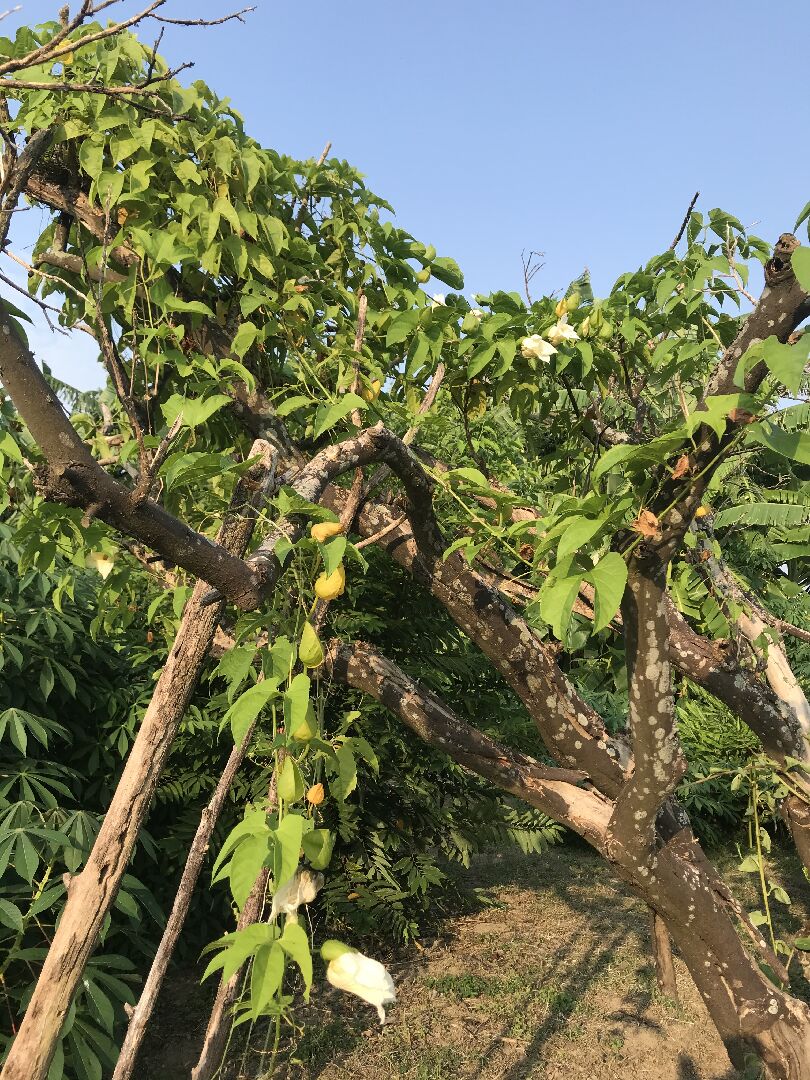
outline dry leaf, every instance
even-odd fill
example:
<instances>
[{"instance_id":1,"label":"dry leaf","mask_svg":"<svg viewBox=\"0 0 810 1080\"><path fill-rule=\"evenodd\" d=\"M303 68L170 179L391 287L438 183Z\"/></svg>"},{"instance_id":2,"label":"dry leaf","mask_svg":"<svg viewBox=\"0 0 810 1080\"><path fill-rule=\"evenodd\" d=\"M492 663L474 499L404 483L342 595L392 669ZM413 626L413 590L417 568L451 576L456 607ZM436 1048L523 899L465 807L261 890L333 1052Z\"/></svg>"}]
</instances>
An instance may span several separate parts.
<instances>
[{"instance_id":1,"label":"dry leaf","mask_svg":"<svg viewBox=\"0 0 810 1080\"><path fill-rule=\"evenodd\" d=\"M647 538L660 538L660 530L658 518L650 510L642 510L636 520L631 527L632 530Z\"/></svg>"},{"instance_id":2,"label":"dry leaf","mask_svg":"<svg viewBox=\"0 0 810 1080\"><path fill-rule=\"evenodd\" d=\"M748 424L755 422L756 416L747 410L740 408L734 408L729 412L728 417L733 423Z\"/></svg>"},{"instance_id":3,"label":"dry leaf","mask_svg":"<svg viewBox=\"0 0 810 1080\"><path fill-rule=\"evenodd\" d=\"M691 467L690 465L689 456L684 454L678 460L672 472L672 479L676 480L681 478L690 472Z\"/></svg>"}]
</instances>

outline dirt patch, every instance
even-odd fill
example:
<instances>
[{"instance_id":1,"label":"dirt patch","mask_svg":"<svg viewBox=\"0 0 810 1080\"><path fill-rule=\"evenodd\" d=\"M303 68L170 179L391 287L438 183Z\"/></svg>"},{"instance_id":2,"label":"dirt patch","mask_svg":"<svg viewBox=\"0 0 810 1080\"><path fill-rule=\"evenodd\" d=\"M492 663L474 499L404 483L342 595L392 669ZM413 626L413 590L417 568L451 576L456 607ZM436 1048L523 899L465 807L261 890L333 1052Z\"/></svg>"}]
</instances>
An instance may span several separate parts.
<instances>
[{"instance_id":1,"label":"dirt patch","mask_svg":"<svg viewBox=\"0 0 810 1080\"><path fill-rule=\"evenodd\" d=\"M479 858L463 882L468 910L444 922L433 937L387 961L398 987L399 1000L382 1030L372 1009L316 980L310 1007L296 1013L302 1026L297 1038L282 1041L274 1075L289 1080L362 1080L480 1078L484 1080L731 1080L738 1077L682 962L676 958L680 1003L669 1001L658 994L650 955L649 918L644 905L626 895L600 857L575 842L531 858L510 851ZM162 1051L171 1050L173 1073L159 1068L152 1052L144 1063L143 1080L188 1076L185 1060L194 1060L201 1033L188 1019L182 1029L155 1031ZM255 1029L247 1047L236 1037L221 1080L253 1080L266 1075L270 1060L268 1031ZM780 867L796 902L807 887L790 862ZM809 915L798 901L785 917L795 933ZM188 986L188 997L196 1005L201 998ZM727 874L736 860L729 856L723 869ZM748 879L741 879L742 892L753 887Z\"/></svg>"}]
</instances>

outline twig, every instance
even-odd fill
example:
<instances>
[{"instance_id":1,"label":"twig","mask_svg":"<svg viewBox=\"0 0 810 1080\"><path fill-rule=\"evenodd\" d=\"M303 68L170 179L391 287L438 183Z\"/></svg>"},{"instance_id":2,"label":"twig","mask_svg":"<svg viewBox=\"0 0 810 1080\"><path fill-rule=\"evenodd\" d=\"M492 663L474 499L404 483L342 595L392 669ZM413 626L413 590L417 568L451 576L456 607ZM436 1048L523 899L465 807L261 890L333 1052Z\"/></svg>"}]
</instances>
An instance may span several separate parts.
<instances>
[{"instance_id":1,"label":"twig","mask_svg":"<svg viewBox=\"0 0 810 1080\"><path fill-rule=\"evenodd\" d=\"M424 415L433 404L445 374L445 365L440 362L436 368L417 411L417 415ZM366 485L363 496L363 501L390 475L392 470L386 465L381 465L373 474ZM402 441L405 445L411 445L419 429L417 425L412 425L403 436Z\"/></svg>"},{"instance_id":2,"label":"twig","mask_svg":"<svg viewBox=\"0 0 810 1080\"><path fill-rule=\"evenodd\" d=\"M398 527L407 520L407 515L403 514L384 527L383 529L372 535L357 542L355 546L358 550L377 542Z\"/></svg>"},{"instance_id":3,"label":"twig","mask_svg":"<svg viewBox=\"0 0 810 1080\"><path fill-rule=\"evenodd\" d=\"M117 394L129 418L138 447L141 478L149 472L149 457L145 446L143 430L137 407L125 384L125 371L114 342L101 313L100 307L96 305L95 321L98 333L97 337L105 364Z\"/></svg>"},{"instance_id":4,"label":"twig","mask_svg":"<svg viewBox=\"0 0 810 1080\"><path fill-rule=\"evenodd\" d=\"M150 464L141 474L137 484L132 493L133 502L137 503L148 497L158 472L168 453L172 442L182 426L183 417L182 410L176 418L154 453Z\"/></svg>"},{"instance_id":5,"label":"twig","mask_svg":"<svg viewBox=\"0 0 810 1080\"><path fill-rule=\"evenodd\" d=\"M233 20L244 22L242 16L253 12L256 10L255 6L249 6L238 11L216 19L176 19L163 16L153 15L148 16L153 20L168 24L189 27L209 27L223 24Z\"/></svg>"},{"instance_id":6,"label":"twig","mask_svg":"<svg viewBox=\"0 0 810 1080\"><path fill-rule=\"evenodd\" d=\"M530 283L533 278L545 264L536 260L542 259L544 253L530 250L527 257L525 250L521 252L521 259L523 270L525 293L528 302L531 306L532 302L530 291Z\"/></svg>"},{"instance_id":7,"label":"twig","mask_svg":"<svg viewBox=\"0 0 810 1080\"><path fill-rule=\"evenodd\" d=\"M673 252L683 235L689 222L689 219L701 192L696 191L690 203L681 225L676 235L669 248Z\"/></svg>"},{"instance_id":8,"label":"twig","mask_svg":"<svg viewBox=\"0 0 810 1080\"><path fill-rule=\"evenodd\" d=\"M294 228L298 231L303 223L304 214L309 211L309 202L310 196L309 189L307 186L301 200L301 205L296 216L294 224ZM332 145L331 141L327 141L319 157L316 162L316 168L323 165L330 150Z\"/></svg>"},{"instance_id":9,"label":"twig","mask_svg":"<svg viewBox=\"0 0 810 1080\"><path fill-rule=\"evenodd\" d=\"M755 297L745 289L742 279L737 269L733 254L735 245L732 242L730 227L727 226L726 252L729 265L729 269L739 292L755 307L757 302Z\"/></svg>"},{"instance_id":10,"label":"twig","mask_svg":"<svg viewBox=\"0 0 810 1080\"><path fill-rule=\"evenodd\" d=\"M27 270L29 274L36 274L47 280L54 282L61 288L69 291L84 301L88 301L89 297L74 286L60 277L46 272L37 267L30 264L11 251L7 249L2 252L13 261Z\"/></svg>"},{"instance_id":11,"label":"twig","mask_svg":"<svg viewBox=\"0 0 810 1080\"><path fill-rule=\"evenodd\" d=\"M39 48L22 57L10 59L0 65L0 76L36 65L50 63L89 44L118 34L141 21L164 4L167 0L155 0L146 8L127 19L75 40L61 44L69 34L80 27L85 20L111 4L107 3L94 6L85 0L71 23L65 23L55 36Z\"/></svg>"},{"instance_id":12,"label":"twig","mask_svg":"<svg viewBox=\"0 0 810 1080\"><path fill-rule=\"evenodd\" d=\"M368 304L368 299L361 286L358 301L358 314L357 325L353 348L354 353L353 368L353 380L351 386L351 393L358 394L360 386L360 356L364 337ZM360 410L356 408L351 413L352 423L358 428L362 427L362 416Z\"/></svg>"},{"instance_id":13,"label":"twig","mask_svg":"<svg viewBox=\"0 0 810 1080\"><path fill-rule=\"evenodd\" d=\"M54 327L48 316L48 311L58 315L63 314L59 309L50 305L33 295L0 271L0 281L2 281L7 285L23 295L26 299L36 304L42 311L51 330L69 336L68 331L61 327Z\"/></svg>"}]
</instances>

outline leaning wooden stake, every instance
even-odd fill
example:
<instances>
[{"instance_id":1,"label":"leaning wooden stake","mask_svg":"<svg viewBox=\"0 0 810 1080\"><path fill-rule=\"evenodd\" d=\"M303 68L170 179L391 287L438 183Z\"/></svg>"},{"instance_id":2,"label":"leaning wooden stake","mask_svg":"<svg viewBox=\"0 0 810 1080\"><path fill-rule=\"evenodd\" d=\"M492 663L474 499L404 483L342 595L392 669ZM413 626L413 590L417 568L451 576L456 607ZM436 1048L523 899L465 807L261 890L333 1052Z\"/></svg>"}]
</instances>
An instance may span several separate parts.
<instances>
[{"instance_id":1,"label":"leaning wooden stake","mask_svg":"<svg viewBox=\"0 0 810 1080\"><path fill-rule=\"evenodd\" d=\"M70 880L66 904L25 1015L0 1076L0 1080L45 1080L66 1016L105 919L115 899L173 741L205 663L225 603L202 604L202 600L211 590L207 584L199 580L187 604L175 642L156 686L107 814L82 872ZM221 527L218 540L232 555L243 556L253 530L254 514L229 517ZM261 455L263 460L250 477L238 485L230 510L249 504L250 495L269 470L271 450L268 443L256 441L250 456Z\"/></svg>"},{"instance_id":2,"label":"leaning wooden stake","mask_svg":"<svg viewBox=\"0 0 810 1080\"><path fill-rule=\"evenodd\" d=\"M652 943L656 969L657 982L660 992L675 1002L679 1001L670 935L662 918L652 910L651 915Z\"/></svg>"},{"instance_id":3,"label":"leaning wooden stake","mask_svg":"<svg viewBox=\"0 0 810 1080\"><path fill-rule=\"evenodd\" d=\"M243 965L226 981L221 979L209 1019L202 1048L198 1062L191 1072L192 1080L210 1080L218 1072L231 1028L230 1010L238 996L245 964ZM261 918L269 877L269 869L265 867L260 871L238 918L237 931L258 922ZM277 803L276 784L277 773L274 773L268 797L268 811L272 810Z\"/></svg>"},{"instance_id":4,"label":"leaning wooden stake","mask_svg":"<svg viewBox=\"0 0 810 1080\"><path fill-rule=\"evenodd\" d=\"M234 746L211 800L202 813L200 822L190 849L172 909L138 1003L131 1017L112 1080L128 1080L132 1076L138 1052L160 991L168 966L188 912L192 896L200 874L211 837L218 820L228 792L250 744L256 723L254 720L239 746Z\"/></svg>"}]
</instances>

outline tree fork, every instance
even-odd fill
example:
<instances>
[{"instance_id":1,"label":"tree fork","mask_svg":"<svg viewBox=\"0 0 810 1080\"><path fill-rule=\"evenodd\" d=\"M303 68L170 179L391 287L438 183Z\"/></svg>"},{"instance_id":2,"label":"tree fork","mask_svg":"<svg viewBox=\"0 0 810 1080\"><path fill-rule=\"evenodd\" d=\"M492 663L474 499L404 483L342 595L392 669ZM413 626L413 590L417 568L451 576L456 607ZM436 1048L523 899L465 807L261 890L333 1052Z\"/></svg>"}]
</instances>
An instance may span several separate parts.
<instances>
[{"instance_id":1,"label":"tree fork","mask_svg":"<svg viewBox=\"0 0 810 1080\"><path fill-rule=\"evenodd\" d=\"M106 816L83 870L71 879L66 904L22 1022L0 1075L0 1080L45 1080L66 1016L105 919L113 903L177 731L200 677L225 603L201 604L209 588L199 580L185 608L179 631L142 722ZM244 517L228 517L221 527L218 542L238 559L243 556L253 530L254 516L250 514ZM239 507L248 500L247 484L238 484L230 507ZM269 467L269 446L256 444L252 451L262 453L263 461L258 470L263 477Z\"/></svg>"}]
</instances>

